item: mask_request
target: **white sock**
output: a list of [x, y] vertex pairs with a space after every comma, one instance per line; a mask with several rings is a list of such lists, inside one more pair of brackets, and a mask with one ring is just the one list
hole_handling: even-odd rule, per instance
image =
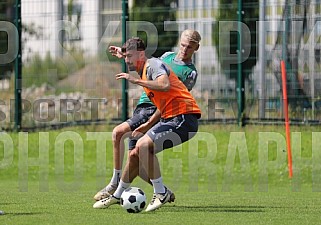
[[122, 171], [123, 170], [119, 170], [115, 169], [113, 171], [113, 175], [109, 184], [112, 185], [113, 185], [117, 186], [119, 183], [121, 177]]
[[151, 178], [152, 185], [153, 183], [154, 193], [165, 193], [165, 189], [162, 179], [162, 177], [159, 177], [159, 178], [152, 180]]
[[125, 189], [127, 189], [130, 185], [130, 183], [126, 183], [121, 180], [120, 181], [116, 190], [113, 195], [114, 197], [119, 198], [121, 197], [121, 195]]

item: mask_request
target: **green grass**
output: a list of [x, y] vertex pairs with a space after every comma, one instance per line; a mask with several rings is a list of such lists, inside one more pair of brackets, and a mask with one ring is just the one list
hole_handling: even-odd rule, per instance
[[[291, 127], [294, 177], [290, 180], [288, 176], [284, 131], [283, 127], [258, 126], [241, 128], [234, 126], [219, 126], [209, 125], [200, 127], [199, 135], [181, 147], [167, 150], [159, 155], [164, 181], [176, 194], [175, 203], [165, 205], [157, 211], [150, 213], [129, 214], [117, 205], [100, 211], [92, 208], [93, 202], [92, 197], [105, 183], [110, 177], [112, 169], [111, 127], [77, 127], [54, 131], [44, 131], [40, 133], [19, 134], [15, 133], [0, 133], [0, 210], [5, 211], [5, 215], [0, 216], [0, 224], [154, 224], [306, 224], [320, 224], [321, 197], [320, 160], [319, 152], [321, 143], [319, 136], [320, 127]], [[137, 178], [132, 185], [142, 187], [150, 201], [152, 188]], [[105, 141], [100, 146], [96, 140], [98, 136]], [[262, 145], [266, 140], [270, 144], [266, 146]]]

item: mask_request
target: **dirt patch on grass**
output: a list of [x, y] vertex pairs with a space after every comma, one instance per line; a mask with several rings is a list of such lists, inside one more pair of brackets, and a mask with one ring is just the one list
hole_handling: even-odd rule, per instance
[[66, 89], [70, 89], [78, 91], [82, 91], [86, 92], [91, 95], [99, 97], [105, 97], [116, 91], [114, 90], [121, 90], [121, 82], [115, 80], [115, 74], [121, 72], [121, 63], [112, 63], [97, 63], [89, 64], [80, 70], [70, 75], [66, 78], [58, 82], [57, 88]]

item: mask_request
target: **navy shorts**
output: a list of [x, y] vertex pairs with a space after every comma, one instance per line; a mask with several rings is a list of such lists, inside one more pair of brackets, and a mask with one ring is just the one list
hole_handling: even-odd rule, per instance
[[147, 134], [153, 141], [155, 145], [155, 150], [154, 148], [155, 154], [163, 150], [183, 143], [191, 139], [195, 135], [198, 130], [198, 118], [201, 117], [197, 114], [183, 114], [172, 118], [166, 119], [162, 119], [149, 130]]
[[[144, 103], [139, 105], [135, 108], [135, 109], [131, 118], [126, 121], [129, 125], [132, 131], [134, 130], [144, 123], [146, 123], [150, 117], [154, 114], [157, 108], [153, 105], [148, 103]], [[131, 150], [135, 147], [137, 140], [136, 138], [129, 137], [129, 150]]]

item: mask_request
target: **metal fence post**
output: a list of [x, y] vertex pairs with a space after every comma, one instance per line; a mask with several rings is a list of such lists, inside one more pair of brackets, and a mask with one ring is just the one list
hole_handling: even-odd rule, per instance
[[18, 52], [17, 56], [15, 60], [15, 125], [14, 127], [16, 131], [20, 131], [21, 127], [22, 113], [22, 102], [21, 98], [22, 90], [22, 75], [21, 77], [22, 69], [22, 62], [21, 41], [21, 0], [16, 0], [14, 7], [15, 7], [15, 17], [14, 22], [16, 27], [18, 31], [18, 36], [15, 41], [18, 46]]
[[259, 119], [264, 119], [265, 117], [265, 101], [266, 97], [265, 86], [265, 66], [266, 62], [265, 53], [266, 55], [265, 48], [265, 41], [266, 43], [265, 34], [266, 36], [265, 27], [265, 14], [266, 0], [262, 0], [260, 1], [260, 5], [259, 12], [260, 10], [259, 17], [260, 18], [259, 25], [259, 84], [258, 82], [259, 88], [258, 98], [259, 102], [259, 109], [258, 111]]
[[241, 26], [243, 9], [242, 11], [242, 1], [238, 0], [238, 11], [237, 9], [238, 17], [237, 15], [238, 21], [238, 33], [239, 35], [237, 40], [238, 57], [237, 76], [237, 92], [238, 112], [238, 122], [239, 126], [243, 126], [243, 120], [244, 102], [243, 103], [244, 96], [244, 85], [241, 85], [244, 83], [242, 71], [242, 56], [244, 49], [243, 51], [242, 40], [242, 28]]
[[[127, 120], [128, 116], [128, 81], [125, 79], [123, 79], [122, 82], [122, 121], [123, 121]], [[122, 43], [125, 43], [127, 38], [127, 34], [126, 29], [127, 28], [126, 24], [128, 20], [128, 0], [122, 0]], [[123, 59], [122, 64], [122, 72], [127, 72], [127, 67], [125, 62]]]

